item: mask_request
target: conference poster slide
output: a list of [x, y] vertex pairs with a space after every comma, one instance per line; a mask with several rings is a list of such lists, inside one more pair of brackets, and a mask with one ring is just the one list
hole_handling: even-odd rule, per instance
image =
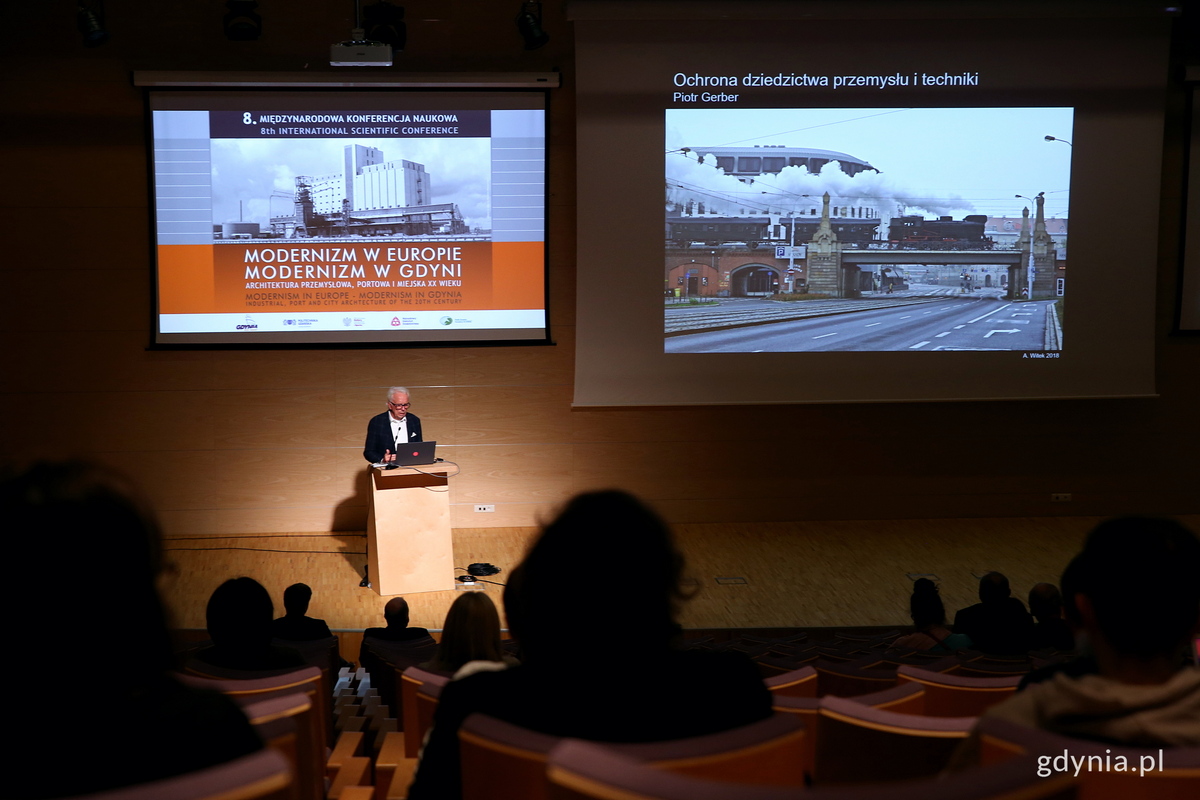
[[[1030, 358], [1055, 358], [1065, 348], [1064, 312], [1074, 109], [1067, 107], [843, 108], [684, 108], [665, 109], [665, 292], [664, 349], [666, 353], [878, 351], [911, 352], [982, 350], [1019, 351]], [[1040, 205], [1044, 229], [1034, 230]]]
[[[168, 333], [395, 331], [542, 329], [544, 325], [544, 275], [543, 142], [515, 157], [506, 156], [496, 140], [527, 145], [542, 135], [543, 112], [536, 110], [328, 110], [309, 108], [297, 111], [173, 110], [154, 112], [160, 332]], [[511, 212], [512, 203], [496, 197], [495, 182], [525, 199], [526, 211]]]

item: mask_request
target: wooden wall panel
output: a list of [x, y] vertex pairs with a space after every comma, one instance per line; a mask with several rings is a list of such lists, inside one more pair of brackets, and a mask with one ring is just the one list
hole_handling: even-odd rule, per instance
[[[5, 287], [15, 301], [4, 310], [5, 330], [23, 335], [46, 331], [68, 331], [81, 336], [92, 331], [145, 330], [150, 320], [147, 270], [128, 269], [120, 270], [76, 269], [70, 266], [69, 260], [52, 255], [49, 259], [23, 264], [21, 269], [4, 269]], [[87, 258], [86, 252], [78, 257]]]
[[[372, 405], [378, 405], [383, 411], [385, 389], [393, 385], [402, 385], [410, 388], [423, 387], [448, 387], [456, 384], [454, 350], [449, 348], [426, 348], [418, 349], [395, 348], [341, 350], [338, 371], [338, 386], [372, 388]], [[424, 398], [414, 398], [414, 403], [419, 399], [426, 406]], [[414, 413], [421, 415], [414, 404]], [[434, 409], [426, 407], [426, 414]]]
[[494, 385], [490, 386], [461, 386], [453, 394], [459, 444], [514, 444], [560, 442], [570, 440], [570, 411], [571, 387], [564, 385]]
[[0, 366], [7, 386], [27, 391], [40, 388], [47, 392], [60, 392], [78, 397], [83, 394], [140, 391], [196, 391], [212, 388], [210, 374], [211, 352], [147, 351], [148, 333], [144, 325], [138, 330], [88, 330], [84, 336], [72, 331], [45, 330], [14, 337], [0, 351]]
[[335, 350], [217, 350], [210, 353], [213, 388], [224, 392], [304, 390], [319, 388], [331, 389], [336, 386], [342, 354]]
[[504, 348], [502, 352], [495, 348], [471, 348], [455, 352], [457, 382], [465, 386], [514, 385], [518, 386], [539, 385], [559, 385], [572, 386], [573, 380], [574, 328], [565, 327], [555, 332], [555, 345]]
[[[572, 461], [574, 451], [569, 444], [526, 444], [514, 446], [460, 445], [443, 451], [444, 457], [462, 465], [463, 472], [451, 480], [451, 510], [453, 527], [507, 527], [535, 525], [574, 493]], [[475, 503], [494, 504], [497, 511], [490, 513], [477, 513], [473, 511]]]
[[214, 392], [206, 414], [211, 416], [213, 428], [213, 446], [218, 449], [270, 451], [295, 448], [333, 448], [336, 443], [335, 393], [330, 389], [265, 389], [257, 391], [232, 391]]

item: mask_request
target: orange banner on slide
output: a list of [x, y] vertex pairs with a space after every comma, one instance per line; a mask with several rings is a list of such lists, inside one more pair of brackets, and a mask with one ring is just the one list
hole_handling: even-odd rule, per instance
[[158, 247], [158, 279], [159, 313], [170, 314], [197, 313], [210, 313], [214, 310], [213, 245], [173, 245]]
[[241, 313], [271, 311], [407, 311], [430, 310], [541, 309], [544, 302], [544, 244], [540, 242], [412, 241], [325, 242], [318, 240], [249, 240], [211, 245], [165, 245], [159, 247], [160, 313]]

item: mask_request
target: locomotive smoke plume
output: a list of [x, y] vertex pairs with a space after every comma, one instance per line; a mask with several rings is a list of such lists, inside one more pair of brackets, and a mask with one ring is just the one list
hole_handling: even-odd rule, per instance
[[942, 215], [974, 211], [973, 203], [957, 195], [932, 198], [919, 196], [916, 192], [895, 186], [885, 175], [869, 170], [851, 176], [843, 172], [839, 162], [831, 161], [814, 174], [802, 166], [788, 166], [777, 174], [764, 174], [747, 183], [717, 167], [715, 156], [672, 150], [666, 155], [666, 208], [687, 208], [701, 202], [706, 211], [724, 215], [750, 214], [761, 215], [769, 208], [776, 210], [806, 209], [814, 204], [819, 210], [823, 193], [829, 192], [834, 206], [846, 202], [875, 208], [883, 220], [916, 210]]

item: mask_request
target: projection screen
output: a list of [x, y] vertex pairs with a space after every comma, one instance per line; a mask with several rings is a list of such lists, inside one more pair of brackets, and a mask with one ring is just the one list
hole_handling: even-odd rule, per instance
[[910, 4], [870, 4], [875, 14], [797, 16], [817, 4], [694, 4], [585, 2], [572, 5], [578, 40], [578, 322], [575, 405], [589, 406], [892, 401], [1148, 396], [1154, 394], [1153, 327], [1158, 197], [1168, 24], [1161, 12], [1082, 17], [1061, 14], [1061, 3], [1038, 6], [1048, 16], [948, 19], [895, 14]]

